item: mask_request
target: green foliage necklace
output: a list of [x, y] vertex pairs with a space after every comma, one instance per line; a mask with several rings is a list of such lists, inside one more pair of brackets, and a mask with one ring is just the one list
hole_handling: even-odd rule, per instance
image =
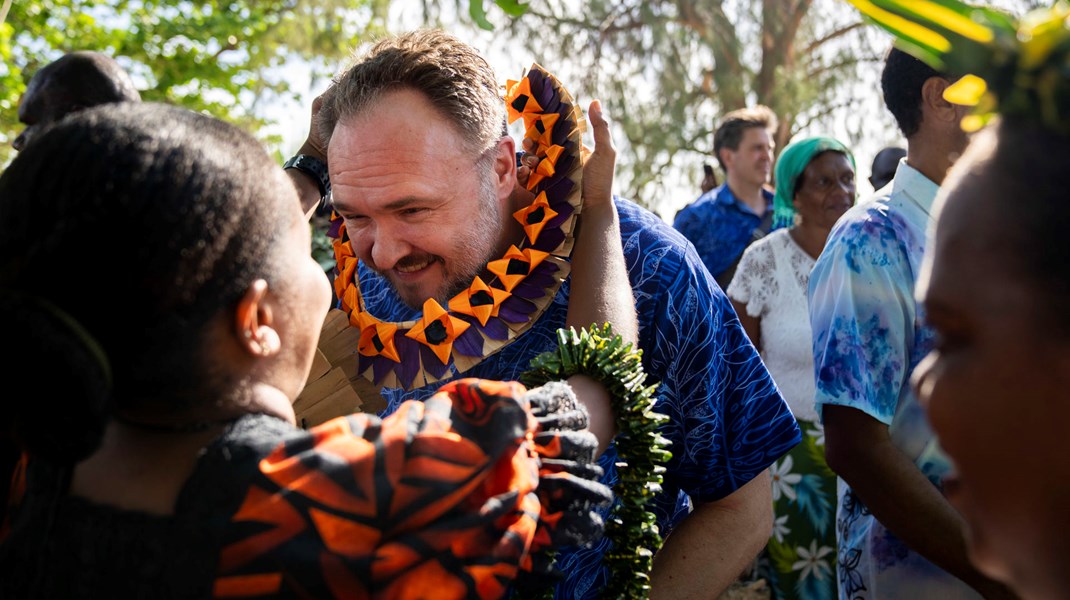
[[521, 381], [530, 387], [565, 379], [576, 374], [584, 374], [602, 383], [609, 392], [618, 432], [613, 441], [616, 447], [618, 480], [613, 489], [618, 502], [613, 508], [605, 531], [612, 546], [603, 559], [603, 564], [610, 570], [607, 587], [601, 593], [604, 598], [644, 598], [649, 596], [653, 557], [662, 543], [654, 515], [647, 507], [660, 490], [666, 463], [670, 458], [669, 441], [658, 433], [657, 428], [669, 418], [653, 411], [655, 386], [645, 386], [646, 376], [641, 363], [641, 351], [635, 350], [607, 325], [577, 332], [573, 329], [558, 330], [558, 350], [537, 356], [531, 363], [531, 369], [521, 376]]

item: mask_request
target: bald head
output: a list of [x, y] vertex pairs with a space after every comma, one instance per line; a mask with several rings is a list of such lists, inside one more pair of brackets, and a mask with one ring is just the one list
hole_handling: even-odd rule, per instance
[[140, 100], [140, 96], [128, 74], [111, 58], [99, 53], [81, 51], [68, 54], [40, 69], [32, 78], [20, 102], [18, 109], [19, 120], [26, 125], [24, 131], [14, 140], [13, 145], [16, 150], [21, 150], [39, 130], [73, 112], [90, 107], [109, 103]]

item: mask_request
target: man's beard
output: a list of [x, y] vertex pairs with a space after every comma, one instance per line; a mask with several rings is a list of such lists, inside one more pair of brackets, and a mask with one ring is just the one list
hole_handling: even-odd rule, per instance
[[[479, 212], [475, 224], [455, 233], [452, 250], [453, 257], [448, 265], [442, 257], [422, 253], [409, 255], [397, 261], [395, 268], [424, 263], [429, 260], [439, 263], [444, 270], [444, 281], [432, 296], [441, 306], [446, 307], [450, 299], [469, 287], [490, 261], [496, 258], [495, 254], [502, 231], [501, 207], [488, 171], [480, 186]], [[428, 296], [416, 297], [420, 293], [399, 288], [391, 278], [380, 273], [404, 303], [414, 309], [421, 310]]]

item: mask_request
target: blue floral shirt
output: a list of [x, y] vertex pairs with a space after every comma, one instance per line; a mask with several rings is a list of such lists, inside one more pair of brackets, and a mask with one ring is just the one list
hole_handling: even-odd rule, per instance
[[[702, 265], [692, 246], [653, 214], [629, 202], [618, 200], [623, 245], [639, 316], [640, 340], [648, 381], [659, 383], [656, 409], [671, 417], [662, 432], [672, 443], [673, 458], [667, 468], [663, 493], [655, 500], [660, 529], [665, 535], [687, 515], [691, 502], [707, 502], [722, 499], [753, 478], [800, 441], [800, 433], [792, 415], [745, 334], [729, 302]], [[541, 318], [518, 339], [462, 376], [507, 380], [517, 379], [536, 355], [556, 348], [556, 330], [565, 325], [569, 288], [567, 279]], [[557, 566], [567, 575], [556, 592], [561, 598], [597, 598], [607, 582], [607, 573], [599, 563], [609, 544], [604, 540], [591, 547], [567, 549], [559, 554]], [[400, 302], [383, 279], [362, 270], [362, 291], [370, 313], [393, 322], [415, 318], [416, 313]], [[388, 414], [408, 399], [429, 397], [440, 383], [406, 392], [400, 389], [383, 389]], [[611, 445], [600, 459], [607, 485], [616, 482], [615, 448]]]
[[[909, 381], [911, 372], [933, 346], [934, 332], [925, 325], [921, 307], [914, 300], [914, 290], [924, 252], [931, 208], [938, 186], [903, 161], [897, 169], [890, 196], [880, 197], [852, 208], [837, 222], [810, 276], [809, 296], [818, 409], [830, 404], [853, 407], [888, 425], [893, 442], [936, 486], [951, 464], [939, 450]], [[840, 597], [854, 599], [887, 598], [978, 598], [971, 588], [911, 550], [874, 518], [841, 478], [838, 491], [837, 532]]]
[[773, 207], [773, 194], [763, 188], [762, 193], [767, 202], [766, 215], [761, 217], [737, 199], [726, 183], [701, 195], [696, 201], [679, 211], [674, 220], [673, 227], [691, 241], [708, 270], [723, 287], [728, 287], [726, 279], [730, 279], [731, 273], [727, 273], [735, 264], [749, 244], [769, 232]]

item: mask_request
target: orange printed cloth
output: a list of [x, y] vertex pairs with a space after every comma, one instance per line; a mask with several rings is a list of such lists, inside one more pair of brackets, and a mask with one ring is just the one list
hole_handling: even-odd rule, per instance
[[521, 384], [464, 379], [449, 384], [425, 402], [410, 401], [386, 419], [364, 414], [337, 418], [281, 445], [259, 462], [259, 471], [226, 529], [212, 593], [218, 598], [291, 597], [404, 598], [500, 598], [509, 592], [514, 581], [552, 583], [549, 548], [589, 541], [600, 535], [602, 523], [594, 509], [610, 500], [609, 489], [596, 482], [601, 473], [594, 463], [595, 439], [585, 429], [587, 417], [568, 390], [544, 388], [528, 393]]

